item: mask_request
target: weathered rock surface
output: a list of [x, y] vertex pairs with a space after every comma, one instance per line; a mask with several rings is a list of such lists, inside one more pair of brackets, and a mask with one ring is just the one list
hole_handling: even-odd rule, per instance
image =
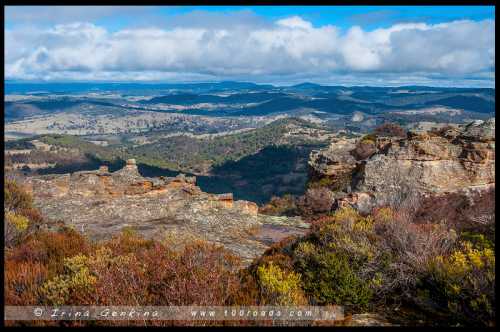
[[350, 179], [350, 176], [356, 167], [356, 159], [351, 153], [356, 147], [354, 139], [350, 140], [346, 139], [334, 139], [328, 149], [316, 151], [317, 150], [312, 151], [308, 163], [310, 167], [310, 178], [312, 181], [320, 179], [327, 178], [332, 182], [341, 185], [345, 182], [344, 180], [347, 175]]
[[474, 187], [473, 193], [484, 190], [494, 191], [495, 177], [495, 118], [484, 121], [478, 121], [465, 125], [444, 128], [432, 132], [410, 131], [406, 138], [398, 138], [378, 137], [375, 145], [377, 149], [373, 155], [365, 159], [360, 159], [355, 151], [357, 144], [351, 140], [334, 141], [328, 149], [311, 152], [309, 165], [315, 182], [324, 177], [333, 180], [350, 177], [350, 183], [337, 186], [337, 206], [351, 205], [363, 212], [369, 212], [373, 207], [390, 204], [391, 200], [399, 199], [411, 190], [427, 197], [459, 192], [468, 195]]
[[[133, 160], [129, 160], [123, 169], [110, 173], [106, 167], [102, 167], [95, 171], [77, 172], [71, 174], [39, 176], [26, 178], [24, 184], [27, 190], [32, 192], [35, 204], [49, 221], [63, 221], [68, 224], [96, 239], [108, 238], [120, 232], [125, 227], [131, 227], [146, 237], [160, 239], [164, 238], [166, 233], [195, 236], [211, 242], [223, 245], [241, 257], [247, 263], [264, 252], [270, 243], [266, 231], [270, 226], [275, 232], [277, 227], [282, 230], [283, 236], [304, 233], [308, 226], [298, 218], [283, 218], [260, 215], [256, 204], [248, 201], [234, 201], [232, 194], [211, 194], [203, 192], [195, 184], [197, 179], [181, 175], [171, 178], [145, 178], [140, 175]], [[280, 240], [279, 236], [274, 236], [273, 240]]]
[[372, 326], [394, 326], [394, 324], [392, 324], [385, 318], [380, 315], [373, 313], [365, 313], [363, 314], [356, 314], [352, 315], [352, 316], [346, 324], [346, 326], [357, 326], [361, 327], [361, 326], [365, 327]]

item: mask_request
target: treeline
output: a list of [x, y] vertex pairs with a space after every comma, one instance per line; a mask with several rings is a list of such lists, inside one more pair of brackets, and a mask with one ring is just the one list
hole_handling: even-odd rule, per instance
[[[126, 144], [119, 146], [100, 146], [86, 141], [76, 136], [68, 135], [42, 135], [31, 139], [37, 139], [45, 143], [56, 147], [51, 154], [45, 154], [47, 161], [57, 159], [56, 155], [67, 153], [56, 148], [77, 149], [80, 155], [90, 157], [103, 163], [116, 163], [133, 157], [141, 164], [173, 170], [194, 173], [204, 173], [212, 167], [220, 166], [229, 161], [235, 161], [247, 156], [253, 155], [265, 147], [270, 146], [282, 145], [288, 143], [292, 145], [309, 144], [310, 140], [306, 138], [295, 137], [285, 139], [285, 135], [289, 132], [291, 126], [306, 128], [318, 128], [313, 124], [297, 118], [288, 118], [275, 121], [261, 128], [246, 132], [203, 139], [199, 139], [187, 136], [175, 136], [161, 139], [153, 143], [134, 147]], [[27, 139], [9, 143], [12, 148], [28, 147], [32, 148]], [[15, 157], [21, 160], [30, 160], [29, 157]], [[37, 153], [37, 162], [43, 154]]]
[[[154, 143], [143, 145], [133, 148], [127, 150], [129, 154], [134, 155], [150, 164], [154, 164], [161, 167], [167, 161], [169, 166], [176, 165], [179, 170], [194, 172], [203, 171], [208, 166], [219, 166], [229, 161], [235, 161], [247, 156], [252, 155], [259, 151], [266, 146], [279, 145], [285, 142], [284, 137], [290, 130], [289, 126], [299, 126], [303, 128], [310, 128], [316, 126], [304, 120], [294, 118], [288, 118], [275, 121], [261, 128], [246, 132], [204, 139], [198, 139], [187, 136], [176, 136], [161, 139]], [[293, 142], [289, 142], [294, 145], [310, 143], [307, 139], [293, 138]]]

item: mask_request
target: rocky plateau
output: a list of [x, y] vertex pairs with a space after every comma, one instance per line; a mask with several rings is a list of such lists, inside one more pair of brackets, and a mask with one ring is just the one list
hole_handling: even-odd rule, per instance
[[33, 196], [35, 204], [50, 223], [63, 221], [94, 239], [107, 239], [128, 227], [146, 237], [161, 240], [168, 236], [179, 240], [183, 238], [200, 238], [212, 243], [222, 245], [242, 258], [243, 263], [247, 264], [264, 252], [270, 244], [286, 236], [303, 234], [309, 226], [298, 217], [276, 217], [259, 214], [257, 205], [251, 201], [233, 200], [232, 194], [210, 194], [202, 191], [196, 184], [196, 178], [180, 175], [173, 177], [145, 178], [139, 173], [134, 160], [128, 160], [126, 166], [120, 170], [111, 173], [105, 165], [94, 171], [85, 171], [69, 174], [28, 177], [22, 183]]

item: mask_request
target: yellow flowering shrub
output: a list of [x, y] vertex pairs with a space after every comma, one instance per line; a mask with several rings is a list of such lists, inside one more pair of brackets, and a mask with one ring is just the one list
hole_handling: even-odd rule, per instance
[[487, 267], [494, 268], [495, 262], [495, 257], [494, 252], [491, 248], [477, 249], [469, 242], [462, 242], [461, 246], [462, 248], [453, 252], [449, 257], [437, 256], [434, 262], [434, 270], [437, 275], [451, 277], [460, 278], [464, 277], [467, 273]]
[[372, 134], [367, 134], [360, 139], [359, 143], [368, 144], [375, 144], [377, 138], [376, 135]]
[[22, 232], [26, 231], [29, 225], [29, 219], [24, 216], [23, 216], [10, 211], [6, 213], [6, 218], [7, 222], [14, 226], [15, 228], [18, 232]]
[[356, 232], [361, 232], [368, 233], [373, 231], [374, 224], [373, 223], [373, 218], [370, 216], [369, 216], [365, 218], [360, 218], [353, 226], [353, 230]]
[[347, 206], [340, 209], [336, 211], [334, 215], [335, 221], [340, 222], [348, 222], [353, 223], [360, 219], [361, 217], [357, 211], [353, 208], [351, 206]]
[[299, 273], [284, 271], [279, 267], [271, 263], [265, 266], [259, 266], [257, 270], [257, 274], [260, 286], [266, 302], [270, 302], [271, 304], [282, 305], [297, 305], [306, 303], [306, 301], [300, 286], [301, 281]]
[[371, 216], [363, 217], [355, 210], [351, 207], [344, 207], [336, 212], [333, 216], [335, 222], [325, 224], [320, 229], [318, 233], [320, 241], [324, 246], [331, 250], [342, 252], [346, 254], [356, 261], [364, 261], [374, 259], [376, 251], [374, 243], [375, 238], [374, 229], [374, 220]]
[[71, 304], [68, 303], [73, 295], [81, 296], [92, 290], [92, 288], [96, 281], [96, 277], [91, 274], [88, 266], [89, 262], [89, 258], [84, 255], [78, 255], [71, 258], [64, 259], [64, 273], [53, 278], [44, 283], [41, 288], [41, 293], [50, 304], [57, 305]]
[[314, 244], [310, 242], [304, 241], [305, 242], [300, 242], [294, 250], [294, 256], [296, 259], [300, 259], [311, 255], [316, 252], [317, 248]]
[[12, 211], [6, 211], [4, 215], [5, 224], [4, 225], [5, 229], [4, 234], [5, 247], [11, 247], [21, 242], [28, 234], [28, 230], [30, 225], [30, 221], [27, 217]]
[[[448, 256], [437, 256], [431, 265], [432, 282], [434, 286], [434, 295], [438, 301], [442, 301], [454, 315], [456, 319], [463, 321], [467, 321], [472, 319], [483, 324], [490, 325], [494, 320], [494, 312], [493, 308], [495, 301], [495, 258], [494, 251], [490, 248], [485, 247], [481, 248], [475, 247], [471, 242], [465, 241], [460, 244], [460, 247]], [[469, 314], [474, 312], [474, 318]]]

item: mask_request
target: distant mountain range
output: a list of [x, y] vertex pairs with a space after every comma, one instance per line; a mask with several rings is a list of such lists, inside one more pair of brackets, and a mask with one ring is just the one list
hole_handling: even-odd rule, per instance
[[443, 91], [452, 92], [475, 91], [479, 92], [490, 91], [495, 91], [491, 88], [452, 88], [420, 86], [382, 87], [358, 86], [322, 85], [314, 83], [306, 82], [290, 86], [277, 86], [269, 84], [260, 84], [249, 82], [226, 81], [218, 82], [186, 83], [117, 83], [108, 82], [104, 83], [98, 82], [57, 82], [53, 83], [41, 82], [31, 82], [5, 81], [5, 94], [48, 93], [66, 93], [87, 92], [140, 90], [138, 91], [151, 90], [178, 90], [209, 91], [240, 90], [250, 89], [251, 90], [267, 90], [274, 89], [296, 91], [304, 90], [335, 91], [343, 89], [366, 90], [380, 89], [381, 90], [407, 90], [411, 92], [426, 90], [429, 91]]
[[490, 88], [449, 88], [418, 86], [386, 87], [354, 86], [326, 86], [308, 82], [290, 86], [263, 85], [254, 83], [224, 81], [226, 82], [158, 84], [147, 83], [33, 83], [7, 82], [5, 86], [6, 95], [5, 99], [4, 118], [8, 123], [35, 117], [52, 117], [41, 121], [34, 120], [29, 124], [18, 124], [7, 129], [19, 133], [64, 133], [81, 135], [98, 132], [109, 133], [110, 126], [102, 123], [105, 117], [118, 124], [120, 118], [128, 130], [144, 129], [161, 130], [168, 126], [157, 113], [216, 118], [228, 118], [238, 122], [247, 117], [254, 119], [285, 116], [312, 117], [314, 121], [327, 122], [338, 128], [347, 127], [355, 131], [365, 131], [383, 122], [397, 122], [403, 125], [423, 121], [461, 123], [472, 120], [489, 118], [495, 115], [495, 90]]

